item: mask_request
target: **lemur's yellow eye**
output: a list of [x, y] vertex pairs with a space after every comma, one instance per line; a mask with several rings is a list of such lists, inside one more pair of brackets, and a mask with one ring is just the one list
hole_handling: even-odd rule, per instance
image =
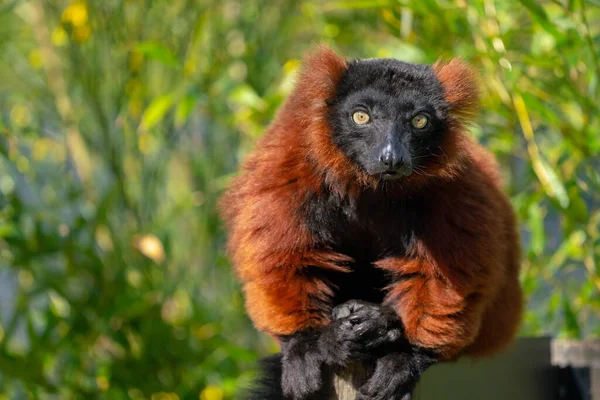
[[423, 114], [419, 114], [413, 117], [411, 122], [413, 127], [420, 129], [424, 128], [427, 125], [428, 121], [428, 117]]
[[370, 121], [370, 117], [366, 112], [362, 111], [358, 111], [353, 113], [352, 118], [355, 123], [359, 125], [363, 125], [369, 122]]

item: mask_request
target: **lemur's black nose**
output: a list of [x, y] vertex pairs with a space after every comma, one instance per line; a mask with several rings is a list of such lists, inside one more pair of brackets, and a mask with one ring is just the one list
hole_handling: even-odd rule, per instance
[[393, 152], [385, 152], [380, 155], [380, 161], [383, 165], [387, 167], [388, 170], [394, 170], [394, 171], [399, 169], [406, 164], [404, 157], [400, 156], [396, 156]]
[[395, 149], [390, 145], [384, 147], [380, 155], [379, 159], [382, 164], [390, 171], [395, 171], [408, 164], [408, 160], [406, 156]]

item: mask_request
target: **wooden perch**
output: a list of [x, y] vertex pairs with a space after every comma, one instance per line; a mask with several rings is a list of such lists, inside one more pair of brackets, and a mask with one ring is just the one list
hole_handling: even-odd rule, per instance
[[[359, 387], [363, 385], [372, 372], [372, 366], [358, 362], [354, 362], [347, 369], [335, 371], [333, 375], [332, 389], [328, 400], [356, 400], [356, 395]], [[413, 394], [413, 400], [418, 399], [418, 387]]]
[[355, 400], [356, 396], [357, 390], [367, 379], [369, 372], [365, 366], [359, 362], [355, 362], [347, 368], [343, 370], [335, 371], [333, 377], [333, 388], [330, 400]]

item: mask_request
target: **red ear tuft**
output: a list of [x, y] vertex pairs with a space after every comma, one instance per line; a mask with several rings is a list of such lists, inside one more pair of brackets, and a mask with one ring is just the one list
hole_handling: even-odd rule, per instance
[[347, 68], [347, 63], [345, 59], [337, 55], [332, 49], [325, 45], [320, 45], [306, 55], [305, 54], [298, 82], [297, 87], [301, 89], [306, 99], [313, 99], [326, 100], [334, 95], [336, 86]]
[[479, 91], [477, 82], [478, 80], [477, 74], [471, 66], [459, 58], [454, 58], [448, 62], [437, 61], [433, 68], [445, 91], [445, 99], [450, 105], [450, 111], [452, 115], [463, 121], [467, 121], [473, 118], [479, 107]]

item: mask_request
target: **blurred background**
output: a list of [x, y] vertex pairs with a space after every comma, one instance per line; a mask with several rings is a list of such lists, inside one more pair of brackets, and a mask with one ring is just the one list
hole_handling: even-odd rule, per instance
[[291, 88], [302, 52], [319, 42], [329, 43], [347, 57], [395, 57], [409, 62], [432, 63], [440, 57], [463, 56], [481, 72], [484, 97], [480, 124], [472, 133], [499, 157], [512, 201], [520, 218], [523, 246], [522, 280], [529, 302], [521, 335], [587, 338], [600, 336], [600, 0], [342, 0], [338, 1], [266, 0], [0, 0], [0, 399], [231, 399], [251, 378], [256, 358], [277, 349], [270, 339], [256, 332], [244, 312], [242, 295], [223, 252], [224, 233], [215, 210], [215, 202], [238, 164], [256, 141]]

